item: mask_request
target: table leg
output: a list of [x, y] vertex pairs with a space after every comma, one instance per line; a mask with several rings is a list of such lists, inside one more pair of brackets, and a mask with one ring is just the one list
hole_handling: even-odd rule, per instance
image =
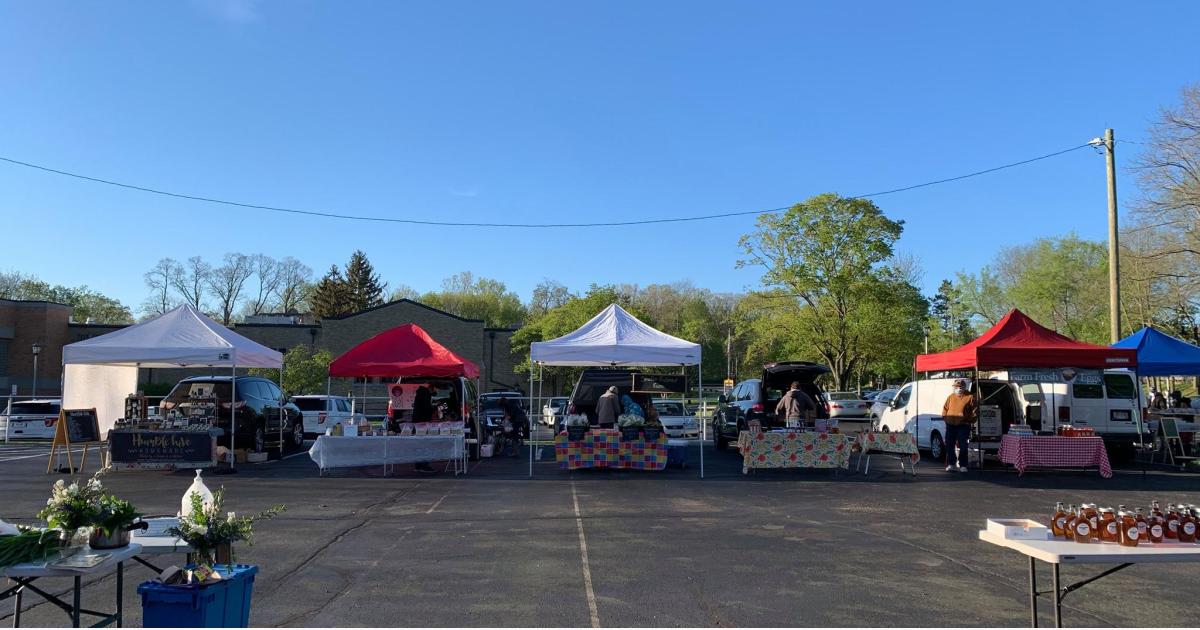
[[81, 576], [76, 575], [73, 579], [74, 586], [73, 591], [73, 604], [71, 612], [72, 622], [72, 628], [80, 628], [81, 589]]
[[1029, 583], [1030, 589], [1029, 594], [1030, 598], [1031, 620], [1031, 627], [1038, 628], [1037, 596], [1036, 574], [1035, 557], [1029, 556]]
[[1060, 565], [1057, 563], [1052, 563], [1052, 584], [1053, 590], [1052, 594], [1054, 605], [1054, 620], [1056, 628], [1062, 628], [1061, 605], [1060, 574]]
[[23, 595], [24, 587], [22, 586], [16, 590], [14, 600], [13, 627], [16, 628], [20, 626], [20, 621]]
[[117, 566], [116, 577], [116, 627], [123, 628], [123, 562], [118, 562]]

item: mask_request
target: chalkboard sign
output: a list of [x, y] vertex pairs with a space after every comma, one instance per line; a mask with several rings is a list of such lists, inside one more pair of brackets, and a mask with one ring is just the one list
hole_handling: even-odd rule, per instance
[[686, 393], [686, 380], [684, 375], [677, 374], [671, 375], [633, 373], [632, 391], [636, 393], [674, 393], [681, 394]]
[[215, 458], [215, 437], [207, 431], [181, 431], [115, 430], [109, 433], [109, 450], [110, 462], [117, 467], [200, 467], [213, 465]]
[[62, 419], [65, 423], [66, 434], [70, 444], [77, 444], [101, 441], [96, 409], [77, 409], [71, 410], [63, 409], [62, 414]]

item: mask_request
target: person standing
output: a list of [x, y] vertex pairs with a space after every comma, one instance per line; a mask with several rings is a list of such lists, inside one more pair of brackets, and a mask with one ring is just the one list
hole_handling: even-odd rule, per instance
[[776, 418], [784, 420], [787, 427], [797, 427], [804, 423], [813, 424], [816, 410], [815, 403], [810, 396], [801, 390], [799, 381], [793, 381], [789, 389], [780, 400], [775, 409]]
[[951, 471], [957, 468], [958, 472], [963, 473], [967, 472], [967, 462], [968, 444], [972, 426], [977, 419], [978, 407], [974, 394], [967, 390], [966, 381], [959, 379], [954, 382], [953, 390], [943, 405], [942, 416], [946, 426], [946, 471]]
[[528, 418], [519, 402], [502, 398], [499, 402], [503, 415], [501, 426], [505, 439], [505, 450], [511, 450], [510, 457], [518, 457], [525, 433], [528, 427]]
[[596, 407], [597, 421], [599, 428], [613, 428], [622, 412], [619, 397], [619, 392], [617, 386], [610, 386], [606, 392], [600, 396]]
[[[433, 413], [432, 402], [432, 397], [430, 391], [425, 385], [421, 385], [416, 391], [413, 404], [412, 419], [413, 423], [420, 422], [431, 422]], [[419, 462], [414, 465], [415, 471], [426, 473], [435, 471], [429, 462]]]

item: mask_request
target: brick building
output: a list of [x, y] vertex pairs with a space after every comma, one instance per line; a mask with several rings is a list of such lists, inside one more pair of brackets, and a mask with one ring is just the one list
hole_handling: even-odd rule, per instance
[[[486, 327], [484, 321], [462, 318], [407, 298], [341, 317], [312, 321], [299, 317], [254, 317], [251, 323], [236, 324], [233, 328], [239, 334], [282, 352], [299, 345], [328, 350], [335, 356], [380, 332], [407, 323], [414, 323], [424, 329], [437, 341], [461, 356], [475, 362], [481, 370], [480, 390], [484, 392], [521, 388], [522, 379], [513, 372], [515, 361], [510, 349], [512, 329]], [[76, 323], [70, 321], [70, 306], [45, 302], [19, 302], [0, 300], [0, 383], [6, 395], [10, 384], [17, 384], [20, 396], [30, 394], [32, 382], [32, 343], [40, 343], [38, 394], [58, 394], [60, 390], [62, 347], [66, 344], [102, 335], [123, 327], [119, 325]], [[147, 369], [139, 377], [141, 382], [171, 384], [186, 375], [207, 374], [207, 370]], [[378, 378], [368, 382], [368, 395], [383, 395], [385, 390]], [[336, 391], [343, 394], [351, 384], [347, 382], [336, 383]]]

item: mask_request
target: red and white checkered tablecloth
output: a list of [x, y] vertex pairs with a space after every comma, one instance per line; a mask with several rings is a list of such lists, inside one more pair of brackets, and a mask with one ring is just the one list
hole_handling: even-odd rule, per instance
[[1109, 478], [1113, 475], [1103, 439], [1099, 437], [1076, 437], [1038, 436], [1022, 437], [1009, 434], [1002, 437], [999, 453], [1001, 462], [1013, 465], [1022, 474], [1029, 467], [1064, 468], [1098, 467], [1102, 477]]

